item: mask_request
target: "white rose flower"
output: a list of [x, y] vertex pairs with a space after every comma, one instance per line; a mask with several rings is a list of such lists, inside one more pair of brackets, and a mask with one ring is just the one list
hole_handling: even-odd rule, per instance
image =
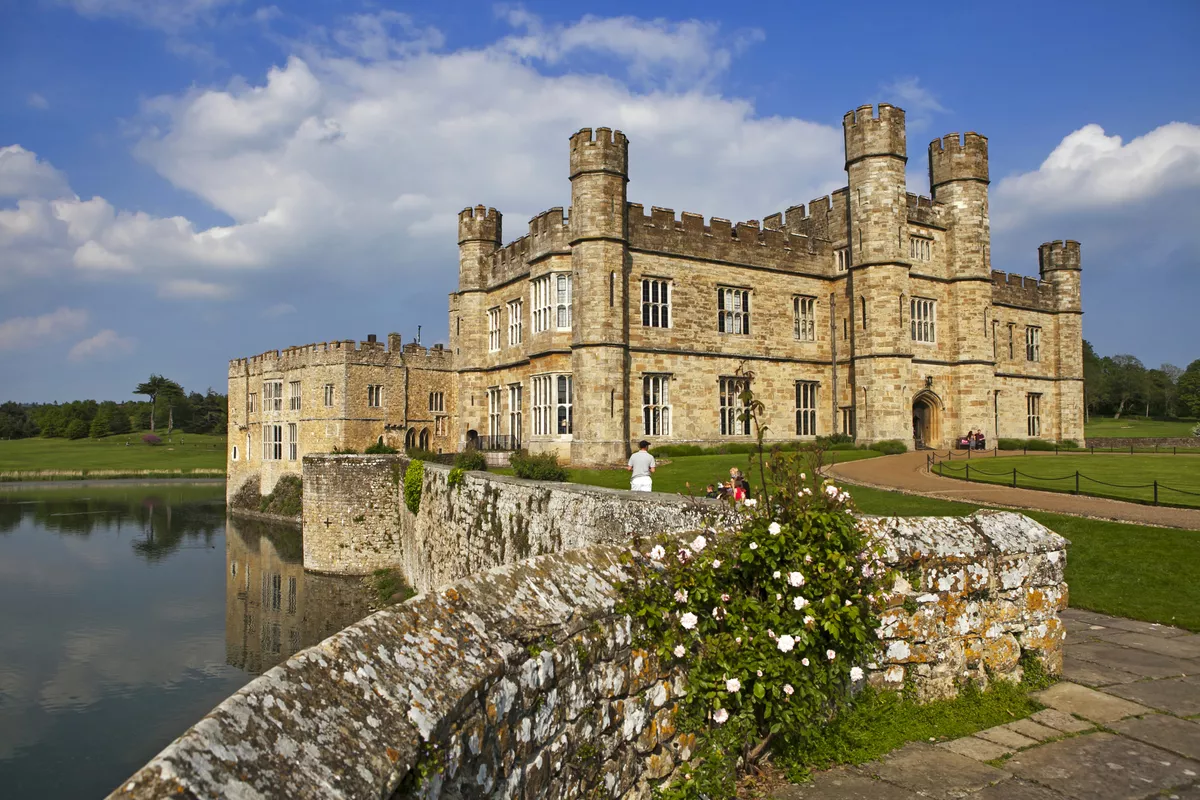
[[786, 695], [790, 696], [795, 692], [791, 684], [784, 684], [783, 690]]
[[839, 491], [835, 485], [830, 484], [825, 487], [825, 493], [831, 497], [835, 497]]
[[805, 555], [804, 559], [805, 563], [812, 563], [812, 559], [811, 555]]
[[801, 662], [803, 666], [807, 667], [811, 664], [808, 658], [802, 658]]
[[805, 627], [815, 622], [815, 618], [811, 616], [806, 615], [803, 620]]
[[741, 687], [740, 681], [736, 678], [726, 680], [726, 688], [728, 692], [735, 693], [739, 691]]
[[781, 652], [789, 652], [794, 648], [795, 644], [794, 638], [786, 634], [778, 638], [777, 647]]
[[692, 630], [697, 626], [698, 618], [694, 613], [688, 612], [681, 616], [680, 621], [683, 628], [687, 630]]
[[802, 472], [799, 476], [799, 479], [803, 481], [804, 480], [806, 480], [806, 474]]
[[774, 535], [778, 535], [781, 531], [781, 525], [777, 522], [772, 522], [769, 526], [769, 530], [770, 534]]
[[760, 677], [762, 677], [763, 676], [763, 672], [760, 670], [757, 671], [757, 676]]
[[751, 542], [749, 546], [750, 551], [751, 550], [755, 550], [759, 548], [756, 542]]
[[690, 547], [697, 553], [701, 552], [706, 547], [707, 541], [705, 537], [699, 534], [690, 544]]
[[674, 648], [673, 652], [676, 657], [681, 658], [685, 655], [686, 651], [682, 645], [678, 645]]
[[826, 653], [827, 658], [831, 661], [836, 658], [836, 652], [830, 648]]
[[656, 545], [650, 550], [649, 555], [650, 558], [656, 561], [661, 560], [665, 555], [665, 549], [660, 545]]
[[747, 498], [744, 502], [746, 506], [751, 507], [755, 507], [757, 504], [757, 500], [753, 498]]
[[727, 710], [722, 708], [716, 711], [713, 716], [714, 721], [720, 724], [724, 723], [728, 718], [728, 714]]
[[688, 592], [685, 588], [681, 590], [677, 590], [674, 595], [675, 600], [680, 603], [686, 603], [688, 598]]
[[793, 601], [794, 609], [798, 611], [801, 610], [809, 604], [806, 598], [800, 596], [796, 596]]
[[775, 579], [779, 579], [781, 576], [781, 572], [777, 570], [773, 572], [773, 576], [771, 576]]
[[712, 565], [713, 569], [716, 569], [720, 567], [722, 562], [719, 560], [713, 560]]
[[805, 584], [805, 580], [802, 574], [797, 571], [789, 572], [788, 581], [792, 587], [800, 587]]
[[858, 681], [862, 680], [863, 676], [863, 670], [859, 667], [855, 666], [850, 671], [850, 676], [853, 681]]

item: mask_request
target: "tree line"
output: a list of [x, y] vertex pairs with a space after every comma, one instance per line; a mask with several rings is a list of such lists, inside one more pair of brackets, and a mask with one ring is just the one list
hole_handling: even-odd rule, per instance
[[1135, 356], [1124, 354], [1100, 357], [1088, 341], [1083, 341], [1084, 360], [1085, 406], [1088, 414], [1099, 414], [1119, 418], [1124, 414], [1172, 418], [1200, 416], [1200, 358], [1191, 362], [1186, 369], [1166, 362], [1157, 368], [1148, 368]]
[[209, 388], [204, 394], [194, 391], [188, 392], [178, 383], [159, 375], [152, 375], [148, 381], [137, 385], [132, 394], [145, 397], [149, 400], [109, 401], [82, 400], [47, 404], [6, 402], [0, 405], [0, 440], [34, 437], [78, 439], [147, 430], [181, 431], [187, 433], [225, 434], [227, 425], [227, 396]]

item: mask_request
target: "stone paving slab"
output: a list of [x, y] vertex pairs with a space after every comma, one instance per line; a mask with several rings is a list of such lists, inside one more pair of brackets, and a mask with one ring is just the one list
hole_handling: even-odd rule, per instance
[[1184, 678], [1173, 678], [1122, 685], [1104, 687], [1103, 692], [1122, 697], [1156, 709], [1180, 716], [1191, 716], [1200, 715], [1200, 677], [1193, 676]]
[[1169, 794], [1165, 796], [1164, 800], [1200, 800], [1200, 783], [1186, 789], [1173, 791]]
[[981, 739], [1015, 750], [1036, 745], [1038, 741], [1001, 726], [996, 727], [977, 732], [974, 736]]
[[1013, 752], [1013, 749], [990, 741], [973, 736], [968, 736], [938, 744], [939, 747], [982, 762], [989, 761], [1000, 758]]
[[1161, 678], [1200, 673], [1200, 662], [1185, 660], [1137, 649], [1099, 642], [1089, 642], [1073, 646], [1069, 649], [1074, 658], [1113, 667], [1149, 678]]
[[1033, 783], [1013, 778], [967, 796], [971, 800], [1063, 800], [1063, 795]]
[[1111, 727], [1123, 735], [1172, 752], [1180, 756], [1200, 762], [1200, 722], [1189, 721], [1170, 716], [1156, 714], [1145, 717], [1128, 719], [1115, 723]]
[[1037, 783], [1077, 800], [1141, 800], [1159, 791], [1190, 786], [1200, 772], [1200, 763], [1182, 758], [1149, 745], [1112, 734], [1100, 732], [1066, 739], [1016, 754], [1004, 764], [1006, 770], [1021, 778]]
[[1069, 713], [1053, 708], [1047, 708], [1033, 714], [1029, 719], [1066, 734], [1079, 733], [1091, 729], [1093, 724], [1076, 718]]
[[1039, 742], [1060, 737], [1063, 733], [1050, 727], [1038, 723], [1030, 719], [1023, 719], [1001, 726], [1007, 729]]
[[1195, 659], [1200, 658], [1200, 636], [1193, 634], [1169, 637], [1164, 637], [1135, 632], [1126, 632], [1107, 638], [1110, 642], [1124, 646], [1146, 650], [1163, 655], [1183, 659]]
[[912, 792], [886, 783], [853, 770], [838, 768], [814, 775], [813, 780], [808, 783], [780, 788], [771, 795], [774, 800], [919, 800], [919, 795]]
[[1182, 628], [1101, 614], [1096, 612], [1080, 609], [1069, 608], [1059, 613], [1065, 619], [1081, 622], [1102, 627], [1169, 637], [1188, 635], [1188, 631]]
[[1128, 717], [1151, 713], [1149, 708], [1092, 689], [1067, 682], [1061, 682], [1045, 690], [1034, 694], [1033, 697], [1045, 705], [1070, 714], [1075, 714], [1093, 722], [1104, 724]]
[[863, 771], [887, 782], [936, 800], [954, 800], [1010, 777], [1008, 773], [945, 749], [923, 743], [915, 743], [906, 746], [886, 756], [882, 760], [864, 765]]
[[1094, 687], [1133, 682], [1143, 680], [1142, 676], [1126, 671], [1113, 668], [1106, 665], [1075, 658], [1069, 650], [1064, 657], [1062, 678], [1069, 681]]

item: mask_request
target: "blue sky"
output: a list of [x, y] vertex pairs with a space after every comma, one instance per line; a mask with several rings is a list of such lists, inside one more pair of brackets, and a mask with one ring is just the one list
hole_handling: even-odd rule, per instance
[[928, 195], [924, 153], [929, 140], [952, 131], [976, 130], [990, 138], [993, 268], [1036, 275], [1036, 246], [1049, 239], [1077, 238], [1083, 245], [1085, 334], [1103, 354], [1130, 352], [1154, 366], [1200, 358], [1200, 47], [1200, 4], [1187, 0], [1132, 6], [1115, 2], [973, 4], [789, 3], [760, 14], [726, 2], [658, 3], [605, 3], [601, 15], [585, 16], [571, 4], [296, 2], [268, 6], [250, 0], [0, 0], [0, 210], [0, 400], [123, 399], [150, 372], [166, 373], [191, 389], [224, 388], [227, 359], [290, 345], [398, 332], [430, 343], [446, 337], [446, 295], [456, 287], [456, 211], [482, 202], [504, 211], [506, 241], [525, 233], [529, 216], [569, 201], [566, 137], [581, 126], [621, 127], [631, 138], [630, 200], [738, 220], [760, 218], [843, 185], [840, 120], [844, 112], [867, 102], [890, 101], [909, 112], [909, 188]]

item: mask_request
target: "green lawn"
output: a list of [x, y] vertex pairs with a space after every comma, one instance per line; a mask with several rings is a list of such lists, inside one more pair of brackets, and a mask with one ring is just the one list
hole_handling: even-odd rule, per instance
[[1122, 416], [1119, 420], [1106, 417], [1092, 416], [1085, 426], [1085, 437], [1141, 438], [1168, 437], [1186, 437], [1191, 435], [1192, 428], [1196, 426], [1198, 420], [1163, 420], [1141, 417]]
[[112, 435], [96, 440], [88, 438], [78, 440], [33, 438], [0, 441], [0, 476], [12, 478], [12, 472], [65, 471], [112, 471], [131, 472], [143, 470], [214, 470], [224, 474], [226, 436], [174, 433], [170, 437], [160, 433], [163, 443], [152, 447], [141, 441], [142, 433]]
[[1079, 473], [1078, 493], [1146, 503], [1154, 501], [1153, 481], [1159, 482], [1158, 502], [1165, 505], [1200, 507], [1200, 456], [1188, 455], [1057, 454], [1052, 456], [1016, 456], [986, 457], [940, 463], [934, 471], [947, 477], [969, 479], [973, 481], [1013, 485], [1013, 469], [1017, 470], [1017, 487], [1074, 493], [1076, 486], [1075, 473]]
[[[1070, 591], [1070, 606], [1108, 614], [1178, 626], [1200, 632], [1200, 531], [1185, 531], [1095, 520], [1042, 512], [1023, 512], [1070, 540], [1066, 576]], [[976, 505], [908, 495], [864, 487], [848, 487], [860, 512], [883, 515], [966, 515], [977, 509]]]

